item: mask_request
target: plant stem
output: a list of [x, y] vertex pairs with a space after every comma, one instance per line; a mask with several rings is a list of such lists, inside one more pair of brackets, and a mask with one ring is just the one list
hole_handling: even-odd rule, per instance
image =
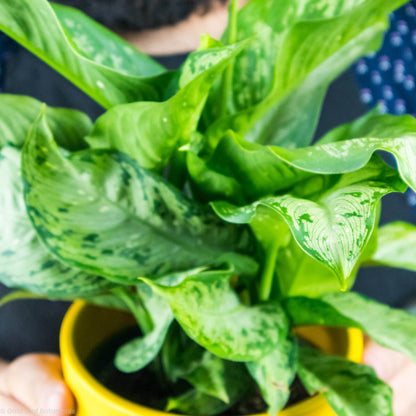
[[121, 298], [132, 313], [144, 334], [146, 334], [152, 331], [154, 326], [152, 319], [147, 311], [144, 306], [138, 294], [137, 295], [139, 305], [135, 303], [130, 293], [128, 293], [121, 287], [112, 289], [113, 293]]
[[278, 250], [280, 246], [278, 238], [277, 237], [270, 246], [266, 252], [265, 262], [260, 283], [259, 293], [259, 297], [261, 301], [267, 301], [270, 297], [271, 292], [273, 284], [274, 273], [275, 269]]
[[[227, 68], [224, 73], [222, 81], [222, 109], [223, 115], [234, 112], [234, 106], [233, 99], [232, 88], [234, 69], [234, 60]], [[228, 45], [234, 44], [237, 40], [237, 22], [238, 4], [238, 0], [231, 0], [229, 7], [228, 35]]]

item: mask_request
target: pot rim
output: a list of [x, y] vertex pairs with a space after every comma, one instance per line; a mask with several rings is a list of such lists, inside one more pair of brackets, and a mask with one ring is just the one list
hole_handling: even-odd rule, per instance
[[[132, 414], [151, 416], [184, 416], [154, 409], [132, 402], [118, 395], [107, 388], [91, 375], [77, 354], [73, 340], [73, 334], [78, 316], [83, 309], [88, 305], [86, 302], [80, 300], [74, 302], [67, 311], [62, 324], [60, 334], [60, 342], [61, 354], [67, 364], [69, 364], [83, 382], [83, 388], [87, 389], [95, 395], [101, 396], [101, 400], [103, 400], [115, 407], [122, 409], [128, 408]], [[322, 394], [319, 394], [295, 404], [281, 411], [278, 416], [305, 416], [318, 410], [328, 404]], [[345, 356], [348, 360], [353, 361], [358, 363], [362, 361], [364, 345], [363, 335], [359, 329], [353, 328], [345, 328], [346, 334], [348, 341], [348, 347]], [[251, 416], [269, 416], [265, 414], [257, 414]]]

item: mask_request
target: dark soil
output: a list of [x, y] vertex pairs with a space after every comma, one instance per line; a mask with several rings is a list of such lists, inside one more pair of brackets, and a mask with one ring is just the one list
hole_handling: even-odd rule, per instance
[[[116, 369], [113, 363], [114, 354], [117, 349], [126, 342], [135, 337], [140, 335], [139, 329], [136, 326], [122, 331], [99, 347], [86, 361], [86, 366], [90, 373], [106, 387], [115, 393], [131, 401], [154, 409], [163, 410], [166, 405], [166, 401], [167, 397], [176, 396], [186, 391], [188, 385], [186, 383], [175, 386], [175, 391], [172, 391], [172, 385], [164, 385], [163, 380], [159, 380], [151, 364], [139, 372], [128, 374], [123, 373]], [[267, 412], [267, 406], [260, 393], [259, 389], [255, 389], [247, 398], [237, 403], [221, 415], [226, 416], [239, 416], [250, 415]], [[299, 378], [296, 378], [292, 384], [291, 389], [291, 394], [287, 406], [297, 403], [309, 397], [309, 396]]]

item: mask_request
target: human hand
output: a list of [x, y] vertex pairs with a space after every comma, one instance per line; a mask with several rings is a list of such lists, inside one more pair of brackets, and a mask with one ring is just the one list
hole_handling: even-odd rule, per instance
[[379, 378], [388, 383], [393, 388], [394, 394], [394, 416], [415, 416], [416, 402], [416, 365], [407, 357], [399, 353], [382, 347], [370, 340], [364, 352], [364, 362], [368, 365], [374, 368]]
[[21, 357], [10, 363], [0, 362], [0, 415], [2, 410], [7, 414], [31, 415], [47, 414], [58, 416], [66, 416], [75, 414], [75, 404], [74, 399], [69, 389], [63, 381], [60, 358], [51, 354], [29, 354]]

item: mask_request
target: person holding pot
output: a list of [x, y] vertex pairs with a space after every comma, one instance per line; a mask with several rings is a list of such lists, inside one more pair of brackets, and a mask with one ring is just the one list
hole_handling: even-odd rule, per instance
[[[38, 414], [44, 408], [56, 415], [75, 414], [76, 404], [70, 391], [63, 381], [59, 356], [51, 354], [35, 353], [45, 351], [58, 352], [58, 335], [60, 322], [68, 306], [65, 302], [23, 301], [16, 305], [10, 304], [0, 311], [0, 356], [6, 360], [0, 362], [0, 411], [11, 409], [17, 414]], [[178, 68], [188, 53], [197, 48], [200, 34], [207, 32], [218, 39], [227, 22], [227, 6], [225, 0], [123, 0], [60, 0], [59, 3], [80, 8], [96, 20], [119, 32], [124, 38], [144, 52], [152, 55], [168, 68]], [[9, 93], [30, 95], [53, 106], [73, 107], [85, 111], [94, 119], [102, 113], [102, 109], [82, 93], [26, 51], [9, 44], [7, 53], [3, 57], [7, 62], [0, 74], [3, 90]], [[380, 377], [391, 384], [395, 391], [395, 416], [412, 416], [416, 403], [414, 388], [416, 381], [416, 367], [401, 355], [382, 348], [369, 340], [365, 355], [365, 362], [375, 368]], [[336, 82], [328, 94], [317, 136], [337, 125], [350, 121], [365, 112], [366, 108], [359, 100], [359, 92], [351, 73], [347, 73]], [[398, 277], [395, 270], [395, 291], [377, 291], [383, 284], [375, 283], [374, 278], [393, 281], [392, 276], [380, 276], [368, 271], [358, 279], [356, 290], [395, 306], [405, 301], [410, 292], [416, 293], [414, 277], [404, 274]], [[403, 199], [392, 199], [383, 215], [389, 216], [389, 211], [402, 212], [403, 220], [414, 221], [413, 214]], [[6, 293], [6, 289], [0, 286], [0, 298]], [[0, 43], [1, 53], [7, 49]], [[39, 82], [33, 83], [35, 77]]]

